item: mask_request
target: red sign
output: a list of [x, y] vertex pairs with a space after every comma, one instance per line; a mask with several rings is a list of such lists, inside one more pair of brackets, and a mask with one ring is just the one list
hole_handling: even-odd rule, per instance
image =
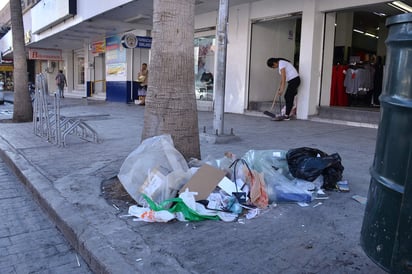
[[52, 49], [34, 48], [30, 48], [29, 51], [29, 59], [32, 60], [52, 60], [57, 61], [62, 60], [62, 51], [58, 49]]

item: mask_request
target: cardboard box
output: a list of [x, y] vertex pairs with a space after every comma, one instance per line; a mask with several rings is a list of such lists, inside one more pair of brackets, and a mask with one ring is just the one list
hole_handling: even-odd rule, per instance
[[222, 170], [206, 164], [205, 164], [200, 167], [187, 183], [180, 189], [179, 193], [183, 193], [187, 187], [190, 192], [195, 192], [199, 193], [195, 197], [197, 201], [202, 200], [206, 200], [207, 198], [213, 191], [221, 180], [225, 177], [225, 172]]

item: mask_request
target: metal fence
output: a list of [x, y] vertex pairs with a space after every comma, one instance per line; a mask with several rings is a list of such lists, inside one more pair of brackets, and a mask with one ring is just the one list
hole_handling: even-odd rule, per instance
[[60, 98], [55, 92], [53, 97], [49, 96], [47, 80], [43, 74], [36, 75], [35, 92], [35, 97], [33, 103], [33, 124], [34, 134], [40, 137], [47, 139], [47, 141], [62, 147], [67, 146], [66, 137], [69, 135], [73, 135], [90, 142], [99, 143], [98, 135], [92, 128], [79, 118], [71, 117], [67, 117], [60, 114]]

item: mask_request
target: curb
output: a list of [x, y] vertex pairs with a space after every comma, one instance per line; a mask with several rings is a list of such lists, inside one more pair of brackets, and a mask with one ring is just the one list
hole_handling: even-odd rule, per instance
[[[0, 157], [11, 169], [31, 193], [33, 197], [40, 206], [51, 219], [62, 233], [71, 246], [81, 255], [91, 270], [95, 273], [114, 273], [119, 270], [133, 269], [115, 249], [106, 241], [102, 241], [105, 237], [96, 228], [88, 225], [88, 221], [83, 218], [78, 214], [78, 210], [70, 203], [52, 186], [52, 182], [38, 170], [21, 154], [4, 139], [0, 136]], [[63, 212], [65, 214], [58, 214]]]

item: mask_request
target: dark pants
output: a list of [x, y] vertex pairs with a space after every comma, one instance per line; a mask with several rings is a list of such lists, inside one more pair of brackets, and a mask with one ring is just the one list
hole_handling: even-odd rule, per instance
[[288, 85], [284, 96], [286, 103], [286, 115], [290, 115], [290, 113], [293, 107], [294, 99], [294, 98], [297, 94], [297, 90], [300, 84], [300, 77], [298, 76], [288, 81]]

